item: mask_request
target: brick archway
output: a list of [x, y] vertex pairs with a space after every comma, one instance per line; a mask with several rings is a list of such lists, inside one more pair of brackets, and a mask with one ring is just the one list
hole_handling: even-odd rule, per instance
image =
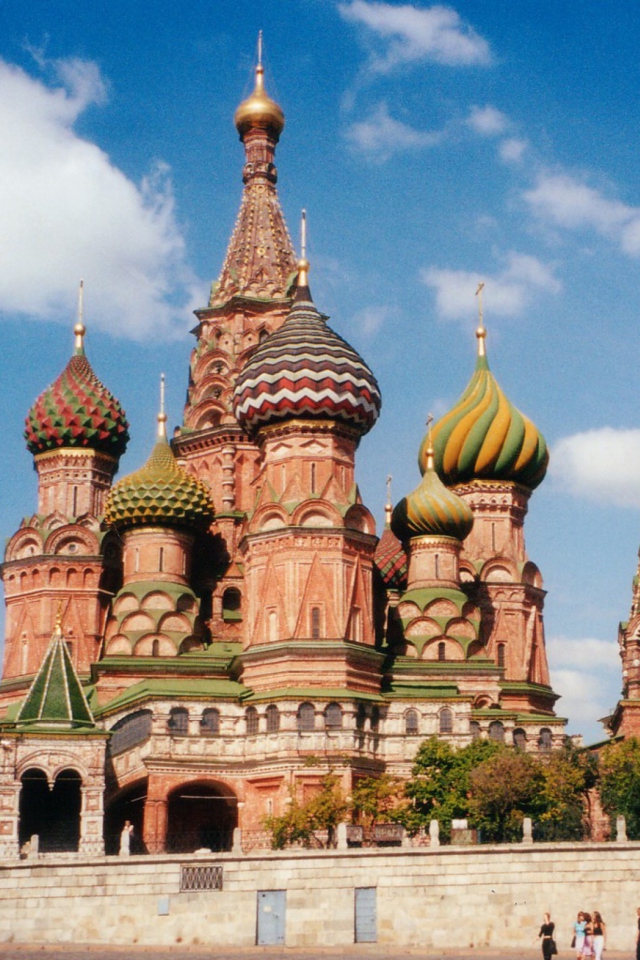
[[167, 852], [193, 852], [199, 849], [207, 848], [213, 851], [231, 850], [233, 840], [233, 830], [238, 824], [238, 814], [237, 797], [231, 789], [220, 782], [204, 779], [199, 779], [184, 784], [171, 791], [167, 798], [167, 824], [166, 847]]

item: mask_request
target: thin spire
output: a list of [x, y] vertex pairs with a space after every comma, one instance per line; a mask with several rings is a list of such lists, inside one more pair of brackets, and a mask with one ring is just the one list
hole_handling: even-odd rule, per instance
[[54, 637], [58, 638], [62, 638], [62, 609], [63, 601], [59, 600], [56, 616], [54, 631]]
[[386, 479], [387, 495], [387, 500], [385, 506], [385, 526], [390, 528], [392, 513], [392, 504], [391, 491], [392, 475], [389, 474]]
[[309, 281], [308, 277], [310, 266], [306, 256], [307, 236], [306, 211], [304, 208], [301, 212], [301, 256], [297, 263], [298, 273], [296, 300], [310, 300]]
[[257, 65], [261, 67], [262, 66], [263, 52], [263, 31], [259, 30], [258, 36], [257, 57]]
[[167, 416], [165, 412], [165, 376], [162, 372], [160, 380], [160, 411], [157, 417], [158, 427], [157, 433], [158, 439], [167, 440], [167, 429], [166, 431]]
[[482, 357], [486, 356], [485, 340], [486, 336], [486, 331], [483, 318], [483, 310], [482, 293], [485, 283], [483, 282], [479, 282], [476, 292], [478, 299], [479, 323], [476, 332], [476, 336], [478, 340], [478, 356]]
[[254, 95], [264, 93], [264, 76], [263, 55], [263, 41], [262, 30], [260, 30], [258, 34], [257, 59], [256, 70], [256, 77]]
[[432, 439], [432, 424], [434, 420], [433, 414], [429, 413], [426, 421], [427, 429], [427, 440], [426, 459], [425, 472], [435, 469], [435, 464], [434, 451]]
[[77, 322], [74, 327], [75, 341], [75, 355], [84, 355], [84, 345], [83, 340], [86, 330], [84, 323], [84, 282], [81, 278], [79, 285], [78, 298], [78, 305]]

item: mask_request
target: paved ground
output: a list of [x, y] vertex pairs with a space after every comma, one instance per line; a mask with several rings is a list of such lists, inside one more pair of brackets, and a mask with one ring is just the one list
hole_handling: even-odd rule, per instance
[[[124, 960], [125, 956], [136, 960], [145, 960], [152, 957], [157, 960], [198, 960], [205, 957], [209, 960], [404, 960], [408, 957], [418, 960], [540, 960], [540, 949], [493, 950], [484, 948], [466, 951], [446, 950], [429, 950], [417, 948], [401, 949], [376, 945], [353, 945], [342, 948], [295, 949], [284, 947], [220, 948], [187, 947], [161, 948], [133, 946], [129, 947], [103, 947], [68, 945], [26, 945], [0, 944], [0, 960]], [[631, 947], [628, 953], [606, 951], [606, 960], [633, 960], [636, 951]], [[574, 954], [570, 951], [561, 951], [557, 960], [573, 960]]]

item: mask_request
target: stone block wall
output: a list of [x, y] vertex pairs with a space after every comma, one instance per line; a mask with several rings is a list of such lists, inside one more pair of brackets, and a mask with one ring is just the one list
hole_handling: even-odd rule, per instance
[[[354, 942], [354, 902], [356, 887], [376, 887], [378, 944], [431, 949], [492, 947], [513, 950], [530, 948], [545, 911], [550, 911], [556, 924], [560, 953], [569, 953], [572, 923], [578, 910], [600, 910], [607, 924], [609, 950], [634, 950], [637, 908], [640, 903], [640, 843], [520, 845], [516, 846], [339, 851], [306, 851], [238, 856], [233, 854], [79, 859], [72, 861], [15, 861], [0, 865], [0, 943], [52, 943], [251, 946], [256, 942], [257, 892], [286, 890], [286, 946], [343, 946]], [[180, 891], [182, 865], [217, 863], [223, 866], [223, 890]]]

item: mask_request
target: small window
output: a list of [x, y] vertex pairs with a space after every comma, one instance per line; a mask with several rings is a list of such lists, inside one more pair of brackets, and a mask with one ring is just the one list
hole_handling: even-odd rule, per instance
[[445, 707], [440, 711], [439, 718], [439, 732], [442, 734], [449, 734], [453, 732], [453, 715], [451, 710]]
[[222, 612], [224, 621], [238, 621], [242, 619], [241, 610], [241, 592], [236, 588], [232, 587], [224, 590], [222, 601]]
[[297, 717], [297, 728], [299, 732], [305, 732], [315, 730], [315, 709], [313, 703], [305, 702], [299, 706]]
[[470, 732], [472, 740], [475, 741], [481, 739], [481, 728], [479, 722], [471, 720], [470, 723]]
[[259, 726], [259, 717], [256, 707], [251, 706], [246, 709], [245, 715], [246, 727], [246, 734], [249, 736], [253, 736], [258, 734]]
[[321, 612], [319, 607], [315, 606], [311, 608], [311, 639], [319, 639], [321, 632]]
[[405, 715], [405, 731], [407, 735], [417, 735], [419, 732], [419, 722], [417, 710], [409, 709]]
[[497, 662], [499, 667], [504, 668], [505, 664], [505, 644], [500, 642], [497, 646]]
[[379, 706], [374, 704], [371, 711], [371, 720], [370, 725], [372, 730], [377, 732], [379, 727], [380, 721], [380, 710]]
[[278, 623], [277, 612], [274, 610], [270, 610], [268, 614], [268, 638], [270, 642], [276, 642], [278, 638]]
[[504, 727], [502, 722], [496, 720], [491, 722], [489, 726], [489, 738], [495, 742], [504, 743], [505, 735]]
[[518, 728], [513, 731], [513, 740], [514, 746], [518, 749], [524, 750], [526, 746], [526, 734], [524, 730], [520, 728]]
[[445, 643], [446, 642], [442, 641], [438, 643], [438, 661], [443, 662], [446, 660], [446, 648]]
[[201, 734], [211, 736], [218, 735], [220, 731], [220, 714], [219, 710], [215, 708], [203, 710], [201, 721]]
[[160, 643], [157, 638], [152, 641], [152, 657], [158, 657], [160, 650]]
[[541, 752], [550, 752], [552, 748], [552, 731], [548, 728], [542, 728], [540, 731], [539, 744], [539, 748]]
[[343, 717], [343, 712], [340, 704], [334, 702], [327, 705], [324, 712], [325, 723], [325, 727], [327, 730], [334, 729], [339, 729], [342, 727]]
[[188, 726], [189, 718], [188, 711], [184, 708], [172, 708], [170, 712], [168, 723], [168, 730], [174, 735], [186, 735], [188, 732]]
[[267, 706], [265, 713], [266, 717], [266, 727], [267, 733], [277, 733], [280, 728], [280, 713], [278, 708], [274, 703]]

